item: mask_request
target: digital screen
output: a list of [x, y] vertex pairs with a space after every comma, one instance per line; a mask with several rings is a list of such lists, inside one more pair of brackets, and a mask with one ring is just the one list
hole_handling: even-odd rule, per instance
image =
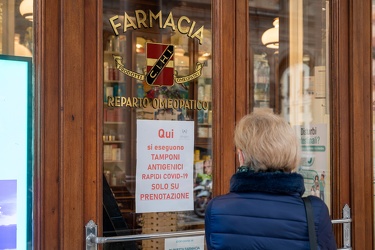
[[32, 185], [31, 184], [32, 162], [32, 133], [31, 129], [32, 125], [32, 99], [33, 97], [31, 79], [31, 58], [23, 57], [0, 55], [0, 163], [0, 250], [7, 249], [27, 249], [31, 238]]

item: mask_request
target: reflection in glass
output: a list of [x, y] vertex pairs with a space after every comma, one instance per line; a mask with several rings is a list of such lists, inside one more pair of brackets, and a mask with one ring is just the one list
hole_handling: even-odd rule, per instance
[[329, 127], [330, 122], [329, 109], [329, 92], [328, 49], [329, 41], [328, 37], [329, 1], [300, 1], [296, 0], [282, 1], [273, 1], [269, 3], [259, 0], [249, 0], [250, 10], [250, 57], [252, 62], [250, 66], [251, 78], [251, 108], [254, 110], [258, 108], [266, 108], [282, 115], [294, 127], [297, 134], [300, 139], [302, 156], [298, 171], [304, 176], [305, 182], [306, 195], [316, 195], [325, 201], [330, 208], [331, 204], [331, 192], [330, 188], [331, 172], [329, 147], [330, 147]]
[[32, 0], [16, 1], [4, 1], [0, 0], [0, 54], [22, 56], [31, 57], [33, 49], [33, 21], [33, 11], [32, 6], [33, 2]]

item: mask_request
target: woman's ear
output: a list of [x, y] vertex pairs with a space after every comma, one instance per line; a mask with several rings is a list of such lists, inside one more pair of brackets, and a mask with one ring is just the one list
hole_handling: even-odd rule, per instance
[[238, 149], [237, 151], [238, 155], [238, 159], [239, 159], [240, 166], [243, 166], [244, 162], [244, 158], [242, 150]]

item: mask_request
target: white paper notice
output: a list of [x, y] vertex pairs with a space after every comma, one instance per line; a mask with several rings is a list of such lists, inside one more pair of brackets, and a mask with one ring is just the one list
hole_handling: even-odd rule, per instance
[[173, 238], [169, 238], [165, 239], [165, 250], [204, 250], [204, 236], [199, 236], [195, 237], [185, 237]]
[[194, 121], [142, 120], [137, 120], [137, 155], [136, 178], [136, 213], [157, 212], [182, 211], [193, 210], [193, 166], [194, 144]]

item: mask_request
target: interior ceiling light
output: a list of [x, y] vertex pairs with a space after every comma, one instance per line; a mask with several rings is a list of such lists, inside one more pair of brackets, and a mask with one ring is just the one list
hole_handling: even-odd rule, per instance
[[279, 18], [275, 18], [273, 24], [274, 27], [269, 29], [264, 32], [261, 39], [263, 44], [268, 48], [277, 49], [279, 48]]
[[23, 0], [20, 5], [19, 9], [22, 16], [26, 19], [30, 21], [33, 21], [33, 0]]

